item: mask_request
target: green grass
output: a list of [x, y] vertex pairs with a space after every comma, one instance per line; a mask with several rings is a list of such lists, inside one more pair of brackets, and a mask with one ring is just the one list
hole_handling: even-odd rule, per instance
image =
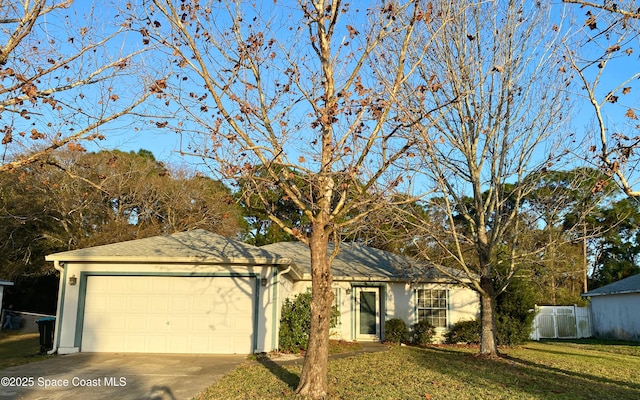
[[0, 332], [0, 370], [9, 367], [46, 359], [53, 356], [44, 355], [40, 354], [39, 333], [28, 333]]
[[[420, 348], [395, 346], [384, 352], [358, 355], [354, 357], [331, 360], [329, 368], [329, 397], [333, 399], [589, 399], [640, 399], [640, 393], [640, 347], [627, 344], [615, 344], [568, 342], [531, 342], [524, 346], [502, 350], [505, 358], [489, 359], [477, 357], [477, 348], [460, 346], [435, 346]], [[300, 366], [282, 366], [267, 361], [262, 363], [252, 362], [241, 366], [199, 395], [197, 399], [266, 399], [295, 398], [294, 391], [299, 379]]]

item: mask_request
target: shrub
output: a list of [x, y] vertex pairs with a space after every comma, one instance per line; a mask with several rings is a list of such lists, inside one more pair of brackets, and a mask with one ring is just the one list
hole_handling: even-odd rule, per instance
[[279, 333], [279, 347], [281, 351], [296, 353], [307, 347], [310, 328], [310, 318], [311, 312], [310, 307], [311, 297], [311, 293], [304, 293], [296, 296], [292, 300], [287, 298], [282, 306]]
[[407, 328], [405, 322], [401, 319], [395, 318], [389, 320], [385, 322], [384, 331], [384, 336], [386, 341], [396, 344], [399, 344], [406, 341], [407, 335]]
[[412, 326], [412, 330], [411, 335], [413, 344], [419, 345], [423, 345], [430, 344], [433, 338], [435, 333], [435, 329], [427, 320], [422, 320]]
[[446, 343], [451, 344], [463, 343], [472, 344], [476, 344], [480, 343], [481, 324], [479, 320], [470, 320], [466, 321], [460, 321], [454, 324], [445, 335]]
[[[279, 350], [285, 352], [296, 353], [307, 349], [311, 323], [311, 292], [296, 295], [293, 299], [286, 299], [282, 307], [279, 334]], [[331, 323], [332, 329], [336, 326], [339, 314], [338, 308], [334, 306], [332, 310]]]
[[496, 301], [496, 323], [498, 344], [510, 346], [522, 344], [529, 339], [535, 315], [535, 313], [529, 311], [535, 307], [535, 295], [530, 286], [524, 281], [516, 279], [512, 281], [507, 290], [498, 297]]
[[[513, 280], [506, 291], [496, 298], [496, 319], [497, 341], [499, 345], [512, 346], [522, 344], [529, 338], [535, 314], [529, 311], [535, 307], [535, 298], [532, 289], [523, 280]], [[463, 321], [454, 324], [445, 336], [447, 343], [480, 343], [481, 333], [481, 320]]]

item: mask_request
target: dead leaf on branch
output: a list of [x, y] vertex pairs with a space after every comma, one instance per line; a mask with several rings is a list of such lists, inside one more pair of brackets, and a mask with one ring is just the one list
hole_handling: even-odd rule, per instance
[[9, 131], [7, 132], [6, 132], [1, 143], [3, 145], [5, 145], [11, 142], [12, 142], [12, 133], [13, 132]]
[[619, 170], [619, 163], [618, 161], [614, 161], [610, 166], [611, 171], [615, 173], [616, 172]]
[[157, 80], [151, 85], [150, 89], [152, 93], [162, 93], [165, 88], [166, 90], [167, 85], [166, 84], [166, 79], [159, 79], [161, 80]]
[[22, 86], [21, 90], [25, 95], [29, 97], [33, 97], [36, 96], [37, 92], [37, 87], [31, 83], [29, 83]]
[[625, 117], [632, 119], [638, 119], [638, 118], [635, 113], [630, 107], [625, 114]]
[[42, 133], [36, 130], [37, 129], [32, 129], [31, 132], [31, 139], [36, 140], [40, 139], [44, 139], [46, 136]]
[[129, 64], [129, 58], [125, 58], [115, 64], [115, 67], [119, 69], [123, 69], [127, 67]]
[[87, 150], [82, 146], [81, 145], [76, 143], [70, 142], [67, 146], [70, 151], [76, 151], [83, 152]]
[[593, 30], [597, 29], [597, 22], [595, 16], [589, 10], [586, 15], [588, 16], [588, 19], [585, 21], [584, 26], [588, 26], [591, 30]]
[[604, 180], [598, 180], [591, 189], [591, 193], [600, 193], [604, 191], [604, 188], [608, 186], [608, 181]]
[[357, 35], [360, 33], [353, 27], [349, 25], [346, 25], [346, 27], [349, 33], [350, 39], [352, 39]]
[[610, 46], [606, 51], [606, 53], [612, 53], [620, 50], [620, 46], [618, 45], [613, 45], [615, 46]]

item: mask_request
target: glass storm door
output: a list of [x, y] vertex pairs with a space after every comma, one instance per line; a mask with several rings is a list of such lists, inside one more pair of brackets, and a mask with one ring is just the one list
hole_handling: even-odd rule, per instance
[[380, 315], [379, 288], [355, 288], [356, 302], [356, 340], [379, 340], [380, 336], [380, 322], [379, 317]]

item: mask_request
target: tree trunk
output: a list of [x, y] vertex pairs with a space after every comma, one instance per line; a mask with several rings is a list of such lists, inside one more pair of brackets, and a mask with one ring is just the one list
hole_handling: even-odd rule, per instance
[[327, 256], [328, 236], [324, 229], [314, 229], [311, 235], [310, 243], [312, 278], [311, 322], [309, 340], [298, 387], [296, 391], [299, 395], [315, 399], [327, 398], [327, 372], [328, 362], [330, 318], [333, 299], [333, 293], [331, 288], [332, 278], [329, 261]]
[[495, 298], [495, 289], [492, 281], [490, 278], [482, 277], [480, 282], [482, 290], [480, 294], [481, 298], [481, 335], [480, 354], [487, 356], [498, 356], [499, 354], [497, 346], [497, 332], [495, 318], [495, 309], [496, 305]]

